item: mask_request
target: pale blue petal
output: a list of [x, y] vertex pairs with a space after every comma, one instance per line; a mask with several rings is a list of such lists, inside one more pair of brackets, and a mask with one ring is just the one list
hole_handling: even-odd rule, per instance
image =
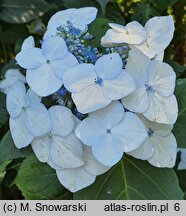
[[24, 83], [20, 81], [17, 81], [11, 88], [8, 93], [7, 96], [6, 103], [7, 109], [9, 113], [12, 118], [17, 118], [20, 114], [21, 113], [24, 106], [25, 106], [25, 102], [26, 90]]
[[[121, 121], [124, 117], [124, 109], [121, 103], [117, 101], [114, 101], [107, 106], [102, 109], [96, 111], [89, 114], [90, 118], [90, 119], [95, 118], [99, 122], [100, 126], [104, 127], [106, 129], [110, 129]], [[96, 124], [95, 127], [95, 131], [97, 132], [96, 128]], [[91, 122], [90, 123], [91, 125]]]
[[26, 102], [25, 102], [27, 106], [37, 103], [40, 103], [42, 98], [39, 96], [33, 91], [31, 90], [33, 89], [28, 89], [28, 90], [26, 94], [26, 100], [25, 98]]
[[77, 107], [78, 111], [84, 114], [92, 112], [102, 108], [110, 104], [111, 100], [108, 99], [103, 96], [102, 88], [98, 85], [97, 85], [94, 84], [87, 87], [80, 92], [78, 93], [72, 93], [72, 98]]
[[62, 137], [54, 135], [53, 136], [52, 140], [51, 153], [51, 158], [54, 163], [59, 166], [63, 168], [75, 168], [83, 165], [84, 164], [83, 157], [83, 153], [82, 144], [72, 132], [70, 135], [66, 137]]
[[140, 146], [145, 140], [148, 137], [147, 130], [143, 123], [134, 113], [126, 112], [124, 117], [123, 121], [114, 127], [112, 128], [111, 133], [114, 138], [117, 139], [117, 144], [122, 148], [124, 152], [127, 152], [132, 151]]
[[169, 96], [173, 94], [175, 86], [176, 80], [176, 75], [171, 66], [170, 66], [166, 63], [161, 62], [156, 60], [153, 60], [149, 65], [148, 72], [148, 76], [151, 83], [152, 88], [159, 93], [164, 96]]
[[50, 117], [51, 115], [52, 125], [52, 129], [51, 133], [55, 135], [58, 135], [64, 137], [70, 134], [72, 131], [74, 127], [74, 121], [73, 116], [71, 110], [65, 107], [61, 106], [53, 106], [49, 109]]
[[49, 137], [48, 136], [50, 135], [34, 139], [31, 144], [33, 150], [36, 156], [40, 162], [47, 162], [49, 158], [49, 151], [51, 143], [51, 141]]
[[96, 177], [95, 175], [90, 175], [92, 174], [87, 173], [83, 167], [78, 167], [80, 168], [56, 170], [57, 176], [62, 185], [70, 191], [74, 193], [90, 185], [95, 181]]
[[178, 116], [178, 106], [176, 98], [174, 95], [168, 97], [164, 97], [159, 94], [155, 92], [154, 95], [152, 95], [149, 97], [150, 101], [149, 107], [148, 108], [143, 114], [146, 118], [152, 121], [159, 123], [169, 124], [173, 124], [175, 123]]
[[51, 66], [56, 76], [60, 78], [61, 79], [63, 79], [64, 73], [71, 68], [79, 64], [78, 63], [78, 62], [74, 55], [70, 53], [68, 53], [67, 57], [63, 58], [65, 59], [53, 61], [51, 62]]
[[[104, 138], [107, 132], [106, 127], [104, 128], [96, 118], [92, 117], [89, 117], [85, 119], [78, 125], [76, 130], [75, 131], [76, 136], [82, 141], [85, 145], [92, 146], [96, 143], [100, 143]], [[86, 130], [86, 134], [85, 132]]]
[[42, 50], [44, 55], [47, 60], [60, 60], [66, 57], [68, 53], [67, 47], [65, 42], [63, 38], [59, 36], [52, 36], [54, 37], [50, 37], [44, 40], [42, 44]]
[[34, 70], [28, 70], [26, 75], [26, 79], [29, 85], [34, 92], [36, 92], [37, 95], [44, 97], [54, 93], [58, 91], [62, 85], [62, 80], [55, 76], [50, 65], [48, 64], [44, 64], [43, 66], [38, 68]]
[[92, 151], [90, 147], [86, 147], [85, 145], [84, 150], [84, 156], [85, 160], [84, 169], [89, 173], [96, 176], [99, 175], [100, 175], [108, 171], [110, 168], [109, 166], [105, 166], [101, 164], [101, 163], [97, 161], [95, 157], [93, 156]]
[[134, 91], [135, 89], [135, 84], [133, 80], [128, 73], [126, 73], [123, 69], [122, 72], [115, 78], [111, 80], [105, 80], [102, 87], [103, 93], [105, 97], [111, 100], [117, 100], [123, 98], [123, 97], [128, 95]]
[[150, 138], [147, 138], [142, 145], [141, 145], [136, 149], [130, 152], [127, 152], [127, 154], [132, 156], [138, 159], [145, 160], [147, 160], [151, 158], [153, 154], [154, 151], [153, 146], [149, 139]]
[[34, 48], [35, 46], [35, 42], [33, 36], [30, 36], [28, 37], [24, 40], [22, 44], [21, 51], [26, 50], [24, 49]]
[[40, 103], [36, 103], [34, 104], [29, 106], [26, 110], [26, 125], [31, 135], [32, 135], [35, 137], [37, 137], [43, 135], [47, 133], [51, 130], [52, 126], [51, 119], [48, 111], [44, 105]]
[[26, 119], [24, 111], [18, 118], [14, 119], [13, 120], [11, 117], [9, 122], [11, 134], [16, 147], [19, 148], [23, 148], [27, 146], [32, 142], [33, 138], [33, 137], [29, 132], [26, 126]]
[[46, 60], [41, 49], [39, 48], [32, 48], [28, 49], [25, 49], [18, 53], [15, 58], [18, 64], [25, 69], [29, 69], [29, 70], [37, 68], [43, 65], [46, 61]]
[[172, 133], [166, 137], [162, 137], [154, 135], [151, 139], [151, 143], [153, 144], [154, 152], [152, 156], [148, 161], [151, 165], [158, 167], [166, 167], [171, 168], [175, 166], [176, 159], [177, 153], [177, 145], [176, 140], [173, 134]]
[[103, 139], [99, 142], [96, 143], [92, 148], [92, 152], [95, 158], [102, 164], [106, 166], [112, 166], [114, 165], [122, 158], [123, 152], [118, 146], [116, 142], [118, 140], [113, 139], [111, 135], [107, 135], [106, 134], [105, 139]]
[[104, 55], [98, 59], [95, 65], [96, 72], [97, 76], [102, 78], [104, 80], [109, 80], [113, 79], [119, 75], [121, 73], [123, 64], [120, 55], [116, 53], [114, 53], [110, 54]]
[[146, 90], [144, 86], [140, 85], [142, 86], [137, 86], [137, 89], [133, 92], [127, 96], [122, 99], [122, 102], [125, 108], [133, 112], [142, 113], [146, 111], [149, 105], [149, 98]]
[[91, 64], [80, 64], [70, 69], [63, 75], [63, 79], [64, 85], [68, 91], [76, 93], [81, 91], [88, 86], [92, 85], [94, 84], [97, 77], [95, 73], [94, 66]]

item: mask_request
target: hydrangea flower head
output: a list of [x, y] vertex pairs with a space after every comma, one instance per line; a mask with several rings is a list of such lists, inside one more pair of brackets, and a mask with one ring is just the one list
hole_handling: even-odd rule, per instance
[[58, 166], [65, 168], [74, 168], [83, 165], [82, 155], [83, 155], [82, 145], [73, 132], [74, 126], [74, 118], [72, 112], [68, 108], [61, 106], [52, 106], [49, 110], [50, 115], [52, 122], [52, 128], [50, 132], [39, 138], [35, 138], [31, 144], [34, 151], [38, 159], [42, 162], [47, 162], [50, 160]]
[[174, 136], [171, 132], [171, 131], [173, 127], [172, 125], [161, 124], [153, 122], [150, 121], [141, 115], [139, 115], [140, 119], [142, 120], [146, 127], [148, 136], [142, 145], [138, 148], [131, 152], [126, 153], [130, 155], [139, 159], [148, 160], [149, 163], [154, 166], [159, 167], [172, 167], [175, 165], [177, 152], [177, 145], [176, 140]]
[[22, 49], [20, 53], [17, 54], [16, 59], [19, 65], [24, 68], [27, 69], [26, 78], [27, 81], [32, 90], [40, 96], [47, 96], [59, 90], [63, 83], [62, 79], [64, 74], [66, 70], [73, 66], [78, 64], [76, 58], [70, 53], [69, 53], [66, 45], [64, 39], [59, 36], [50, 37], [43, 41], [41, 49], [36, 47], [30, 48], [26, 48]]
[[32, 141], [34, 137], [37, 137], [43, 135], [51, 130], [51, 120], [48, 112], [44, 105], [41, 102], [41, 98], [39, 97], [31, 90], [29, 89], [26, 93], [26, 89], [24, 83], [20, 81], [17, 81], [8, 92], [7, 97], [7, 109], [10, 115], [10, 128], [13, 139], [15, 144], [17, 148], [22, 148], [28, 146]]
[[5, 78], [1, 81], [0, 82], [0, 89], [3, 93], [7, 94], [9, 90], [16, 81], [22, 81], [24, 84], [26, 81], [26, 80], [25, 76], [21, 74], [21, 72], [17, 69], [8, 69], [5, 74]]
[[88, 118], [84, 119], [78, 126], [75, 132], [77, 137], [86, 145], [91, 146], [94, 157], [101, 163], [106, 166], [111, 166], [118, 162], [121, 158], [124, 152], [132, 151], [133, 150], [140, 146], [147, 136], [145, 127], [138, 117], [133, 113], [127, 112], [125, 113], [122, 105], [119, 101], [114, 101], [109, 105], [102, 109], [95, 111], [97, 112], [90, 113]]
[[98, 59], [95, 65], [91, 64], [80, 64], [70, 69], [65, 73], [63, 78], [64, 84], [68, 91], [72, 92], [72, 98], [77, 107], [78, 111], [84, 114], [97, 110], [104, 107], [109, 104], [113, 100], [117, 100], [129, 94], [134, 91], [135, 87], [134, 83], [132, 79], [125, 70], [122, 69], [123, 64], [121, 59], [119, 55], [115, 53], [111, 54], [104, 55]]
[[82, 31], [82, 32], [86, 32], [88, 28], [88, 26], [87, 25], [91, 23], [96, 17], [97, 13], [97, 9], [94, 7], [85, 7], [83, 8], [76, 9], [74, 8], [68, 9], [58, 12], [52, 16], [48, 23], [47, 30], [44, 36], [44, 38], [46, 38], [50, 36], [54, 36], [57, 34], [58, 30], [58, 28], [62, 26], [64, 27], [70, 22], [74, 28], [74, 29], [78, 29]]
[[123, 105], [129, 110], [133, 112], [142, 113], [147, 118], [152, 121], [160, 123], [170, 124], [174, 124], [177, 118], [178, 110], [177, 101], [173, 93], [174, 93], [176, 75], [172, 68], [167, 64], [157, 60], [151, 60], [147, 57], [140, 51], [138, 49], [134, 49], [129, 52], [129, 56], [128, 61], [126, 66], [126, 70], [136, 82], [136, 90], [126, 97], [122, 99]]

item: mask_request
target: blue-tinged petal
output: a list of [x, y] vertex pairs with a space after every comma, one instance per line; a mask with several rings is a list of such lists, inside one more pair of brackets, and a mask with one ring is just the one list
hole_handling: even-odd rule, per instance
[[51, 115], [52, 125], [52, 129], [51, 133], [54, 135], [58, 135], [64, 137], [70, 134], [72, 131], [74, 127], [74, 121], [73, 116], [71, 110], [65, 107], [61, 106], [53, 106], [49, 109], [50, 117]]
[[15, 119], [11, 118], [10, 119], [9, 123], [12, 137], [16, 147], [19, 148], [23, 148], [27, 146], [32, 142], [33, 138], [33, 137], [29, 132], [26, 126], [26, 117], [24, 111], [19, 117]]
[[95, 158], [102, 164], [106, 166], [112, 166], [114, 165], [122, 158], [123, 152], [119, 146], [118, 147], [117, 139], [113, 138], [114, 137], [110, 134], [105, 136], [105, 139], [103, 139], [99, 142], [92, 146], [92, 152]]
[[146, 111], [149, 105], [149, 98], [146, 90], [144, 86], [140, 85], [142, 86], [137, 86], [137, 89], [133, 92], [127, 96], [123, 98], [122, 97], [122, 102], [125, 108], [133, 112], [142, 113]]
[[132, 151], [140, 146], [145, 140], [148, 137], [147, 130], [143, 123], [134, 113], [126, 112], [124, 117], [123, 121], [114, 127], [112, 128], [111, 133], [114, 138], [117, 139], [117, 144], [122, 148], [124, 152], [127, 152]]
[[[114, 101], [107, 106], [102, 109], [96, 111], [89, 114], [89, 115], [92, 120], [92, 116], [95, 120], [96, 118], [100, 125], [106, 129], [110, 129], [121, 121], [124, 117], [124, 109], [121, 103], [117, 101]], [[95, 127], [96, 129], [96, 124]], [[96, 131], [97, 133], [97, 130]]]
[[47, 60], [51, 61], [56, 60], [60, 60], [64, 58], [68, 55], [68, 50], [65, 42], [63, 38], [59, 36], [52, 36], [54, 37], [50, 37], [44, 40], [42, 44], [42, 50], [44, 55]]
[[148, 73], [147, 71], [150, 61], [152, 61], [139, 50], [135, 48], [133, 48], [133, 49], [129, 51], [129, 55], [126, 66], [126, 70], [129, 74], [136, 82], [143, 83], [148, 80]]
[[58, 91], [62, 85], [62, 80], [55, 76], [55, 75], [50, 65], [48, 64], [44, 64], [44, 65], [34, 70], [28, 70], [26, 75], [26, 79], [29, 85], [33, 91], [37, 93], [37, 95], [44, 97], [54, 93]]
[[127, 152], [127, 154], [132, 156], [138, 159], [145, 160], [147, 160], [151, 158], [153, 154], [154, 150], [153, 146], [148, 137], [143, 143], [143, 144], [138, 147], [137, 149], [133, 150], [134, 151]]
[[84, 169], [89, 173], [96, 176], [99, 175], [103, 174], [104, 173], [110, 169], [110, 167], [109, 166], [105, 166], [101, 164], [101, 163], [97, 161], [95, 157], [94, 157], [92, 153], [92, 149], [90, 147], [86, 147], [85, 145], [84, 150], [84, 161], [85, 159]]
[[35, 137], [37, 137], [43, 135], [47, 133], [51, 130], [52, 126], [51, 119], [48, 111], [44, 105], [40, 103], [34, 103], [27, 108], [25, 114], [26, 112], [26, 125], [31, 135], [32, 135]]
[[26, 79], [24, 75], [22, 75], [18, 69], [8, 69], [5, 74], [5, 78], [1, 81], [0, 82], [0, 90], [6, 94], [7, 94], [9, 90], [16, 81], [22, 81], [24, 84], [26, 81]]
[[28, 37], [24, 40], [22, 44], [21, 51], [27, 49], [36, 47], [35, 46], [35, 42], [33, 36], [30, 36]]
[[25, 98], [26, 101], [25, 102], [27, 107], [31, 105], [36, 103], [40, 103], [42, 98], [39, 96], [33, 91], [31, 90], [33, 89], [28, 89], [27, 93], [26, 94], [26, 100]]
[[152, 58], [157, 54], [161, 54], [164, 50], [169, 44], [173, 37], [174, 29], [174, 24], [173, 17], [171, 16], [162, 16], [158, 17], [159, 16], [149, 19], [145, 25], [145, 27], [147, 34], [147, 40], [143, 43], [139, 45], [135, 46], [139, 49], [147, 56], [150, 58]]
[[71, 133], [70, 135], [66, 137], [62, 137], [54, 135], [53, 136], [52, 140], [51, 153], [51, 158], [54, 163], [59, 166], [63, 168], [75, 168], [83, 165], [84, 164], [83, 157], [83, 151], [82, 144], [79, 139], [74, 135], [76, 134]]
[[123, 64], [120, 55], [116, 53], [114, 53], [110, 54], [104, 55], [98, 59], [95, 65], [95, 68], [97, 76], [102, 78], [104, 80], [109, 80], [113, 79], [119, 75], [121, 73]]
[[84, 8], [80, 8], [76, 10], [71, 13], [70, 14], [70, 20], [73, 24], [74, 26], [78, 28], [79, 26], [81, 29], [81, 26], [84, 27], [82, 26], [86, 27], [86, 25], [90, 24], [96, 17], [98, 10], [94, 7], [82, 7]]
[[25, 49], [18, 53], [15, 58], [18, 64], [25, 69], [27, 69], [29, 70], [37, 68], [43, 65], [46, 61], [46, 60], [41, 49], [39, 48], [28, 48], [30, 49]]
[[152, 88], [159, 93], [164, 96], [169, 96], [173, 94], [175, 86], [176, 80], [176, 75], [171, 66], [170, 66], [166, 63], [161, 62], [157, 60], [153, 60], [149, 65], [148, 72], [148, 76], [151, 83]]
[[100, 86], [98, 85], [91, 85], [87, 87], [80, 92], [78, 93], [72, 93], [72, 98], [74, 102], [76, 105], [77, 109], [79, 112], [84, 114], [92, 112], [102, 108], [110, 104], [111, 100], [108, 99], [103, 96], [102, 90]]
[[[102, 126], [98, 120], [94, 117], [89, 117], [85, 119], [77, 126], [77, 127], [75, 131], [76, 136], [82, 141], [85, 145], [92, 146], [97, 143], [101, 143], [105, 136], [106, 136], [107, 128]], [[86, 130], [86, 134], [85, 132]]]
[[26, 89], [24, 83], [20, 81], [17, 81], [11, 88], [8, 92], [6, 102], [7, 109], [9, 113], [12, 118], [17, 118], [21, 113], [25, 104]]
[[122, 98], [128, 95], [134, 91], [136, 87], [135, 88], [135, 84], [133, 80], [130, 76], [126, 71], [122, 70], [122, 72], [115, 78], [111, 80], [105, 80], [103, 83], [102, 90], [105, 97], [111, 100], [117, 100]]
[[178, 114], [178, 107], [176, 97], [173, 95], [168, 97], [164, 97], [160, 95], [161, 94], [155, 92], [154, 95], [152, 95], [149, 97], [150, 101], [148, 109], [143, 113], [144, 116], [151, 121], [153, 121], [159, 123], [170, 124], [174, 124], [176, 121]]
[[87, 172], [86, 171], [82, 165], [81, 167], [69, 169], [64, 169], [58, 170], [56, 171], [57, 175], [58, 178], [62, 185], [70, 191], [72, 192], [76, 192], [90, 185], [95, 181], [96, 177], [95, 175], [92, 175]]
[[68, 91], [76, 93], [84, 90], [86, 87], [94, 84], [97, 77], [95, 73], [94, 66], [91, 64], [80, 64], [70, 69], [63, 75], [63, 79], [64, 85]]
[[68, 53], [68, 54], [64, 59], [60, 60], [55, 60], [51, 62], [51, 66], [56, 76], [60, 78], [61, 79], [63, 79], [63, 77], [65, 73], [68, 70], [73, 67], [79, 64], [78, 63], [78, 62], [74, 55], [70, 53]]
[[177, 153], [177, 145], [176, 140], [173, 134], [171, 133], [166, 137], [162, 137], [155, 135], [151, 138], [151, 143], [153, 144], [154, 152], [152, 156], [148, 161], [151, 165], [158, 167], [166, 167], [171, 168], [175, 166], [176, 159]]
[[51, 144], [51, 139], [49, 138], [49, 134], [48, 136], [40, 137], [33, 140], [31, 144], [33, 150], [36, 156], [40, 162], [47, 162], [49, 158], [49, 152]]

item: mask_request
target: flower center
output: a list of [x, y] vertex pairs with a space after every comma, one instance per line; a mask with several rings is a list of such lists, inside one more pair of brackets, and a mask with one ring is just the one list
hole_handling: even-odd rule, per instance
[[154, 129], [150, 128], [148, 130], [148, 136], [151, 137], [152, 137], [154, 133]]
[[50, 64], [50, 60], [48, 58], [46, 61], [47, 64]]
[[147, 92], [155, 93], [155, 91], [150, 84], [149, 81], [146, 81], [145, 83], [145, 87]]
[[111, 129], [107, 129], [107, 134], [111, 134]]
[[98, 77], [95, 79], [95, 83], [101, 86], [103, 83], [103, 79], [100, 77]]

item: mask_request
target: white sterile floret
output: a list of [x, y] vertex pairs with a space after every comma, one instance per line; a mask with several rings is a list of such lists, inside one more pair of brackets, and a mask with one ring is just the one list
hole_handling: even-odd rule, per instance
[[174, 136], [171, 132], [173, 126], [171, 125], [162, 124], [151, 122], [141, 115], [139, 115], [140, 119], [142, 120], [146, 127], [146, 132], [148, 136], [141, 146], [133, 151], [127, 153], [136, 158], [144, 160], [148, 160], [149, 163], [154, 166], [159, 167], [173, 167], [175, 164], [177, 152], [177, 145], [176, 140]]
[[176, 98], [173, 93], [174, 93], [176, 75], [172, 68], [167, 64], [157, 60], [151, 60], [140, 51], [138, 49], [134, 49], [129, 52], [129, 56], [126, 67], [126, 70], [136, 82], [136, 90], [128, 96], [123, 98], [122, 100], [124, 107], [133, 112], [141, 113], [150, 120], [160, 123], [170, 124], [174, 124], [177, 118], [178, 112], [178, 107]]
[[7, 94], [9, 90], [16, 81], [22, 81], [24, 84], [26, 81], [25, 76], [21, 74], [21, 72], [17, 69], [8, 69], [5, 74], [5, 76], [3, 80], [1, 81], [0, 82], [0, 91], [1, 91], [6, 94]]
[[62, 26], [64, 27], [68, 24], [66, 23], [69, 22], [76, 28], [79, 29], [84, 32], [86, 32], [88, 28], [88, 26], [87, 25], [91, 23], [96, 17], [97, 13], [97, 9], [94, 7], [85, 7], [77, 9], [74, 8], [68, 9], [58, 12], [51, 17], [49, 21], [47, 26], [47, 30], [44, 36], [44, 38], [46, 38], [50, 36], [54, 36], [56, 35], [58, 31], [57, 29]]
[[142, 25], [135, 21], [129, 23], [125, 26], [120, 25], [116, 24], [109, 24], [111, 28], [111, 29], [107, 30], [106, 34], [105, 35], [101, 40], [101, 44], [104, 46], [108, 47], [113, 46], [119, 46], [124, 44], [127, 43], [132, 46], [131, 47], [131, 48], [135, 47], [141, 50], [144, 54], [150, 58], [153, 58], [157, 56], [162, 54], [165, 49], [169, 44], [173, 37], [174, 29], [174, 24], [173, 17], [171, 16], [158, 16], [160, 17], [155, 17], [148, 20], [144, 27]]
[[31, 90], [29, 89], [26, 93], [26, 89], [24, 83], [20, 81], [17, 81], [12, 87], [9, 91], [7, 95], [7, 109], [10, 115], [10, 128], [13, 139], [15, 144], [17, 148], [21, 148], [25, 147], [31, 143], [34, 137], [37, 137], [43, 135], [49, 131], [51, 130], [51, 120], [48, 112], [44, 105], [41, 102], [41, 98], [39, 97]]
[[166, 16], [154, 17], [148, 20], [144, 27], [147, 33], [147, 40], [142, 43], [138, 45], [136, 45], [136, 48], [140, 49], [144, 54], [150, 58], [152, 58], [156, 55], [158, 55], [162, 53], [172, 40], [174, 32], [174, 23], [173, 18], [170, 14], [170, 16]]
[[61, 106], [52, 106], [49, 110], [50, 115], [52, 122], [52, 128], [50, 132], [45, 135], [41, 137], [35, 138], [31, 144], [32, 148], [38, 159], [42, 162], [49, 162], [49, 160], [57, 166], [65, 168], [73, 168], [81, 166], [84, 163], [82, 157], [83, 155], [82, 144], [78, 138], [75, 135], [73, 131], [74, 127], [74, 118], [71, 110], [65, 107]]
[[97, 175], [100, 175], [104, 173], [110, 169], [110, 167], [105, 166], [101, 164], [96, 160], [92, 154], [91, 148], [89, 147], [84, 146], [83, 156], [84, 160], [84, 164], [82, 166], [75, 168], [70, 169], [56, 168], [56, 170], [57, 176], [62, 185], [72, 192], [76, 192], [92, 184], [95, 180]]
[[63, 78], [64, 84], [68, 91], [72, 92], [72, 98], [77, 107], [78, 111], [82, 113], [88, 113], [99, 109], [104, 107], [109, 104], [113, 100], [117, 100], [129, 94], [134, 91], [135, 87], [134, 82], [125, 70], [122, 69], [123, 64], [121, 58], [116, 52], [112, 54], [104, 55], [98, 59], [95, 65], [91, 64], [80, 64], [70, 69], [65, 73]]
[[19, 65], [24, 68], [27, 69], [26, 78], [27, 81], [32, 90], [40, 96], [47, 96], [59, 90], [63, 83], [62, 78], [63, 80], [63, 75], [69, 68], [78, 64], [77, 59], [70, 53], [69, 53], [64, 39], [59, 36], [50, 37], [43, 41], [41, 49], [34, 47], [28, 47], [31, 43], [23, 42], [27, 44], [23, 46], [21, 52], [17, 54], [16, 59]]
[[102, 37], [101, 41], [101, 45], [104, 46], [116, 46], [121, 45], [126, 43], [131, 44], [139, 44], [146, 40], [146, 32], [144, 28], [141, 24], [136, 21], [134, 21], [129, 23], [125, 26], [121, 25], [112, 23], [109, 23], [109, 26], [112, 28], [108, 30], [107, 31], [104, 37]]
[[111, 166], [117, 163], [121, 158], [124, 152], [132, 151], [141, 145], [147, 136], [145, 127], [138, 117], [133, 113], [127, 112], [125, 113], [122, 105], [119, 101], [115, 101], [106, 107], [95, 112], [89, 114], [89, 117], [83, 120], [77, 127], [75, 131], [76, 135], [84, 144], [92, 147], [93, 154], [97, 160], [101, 163], [106, 166]]

